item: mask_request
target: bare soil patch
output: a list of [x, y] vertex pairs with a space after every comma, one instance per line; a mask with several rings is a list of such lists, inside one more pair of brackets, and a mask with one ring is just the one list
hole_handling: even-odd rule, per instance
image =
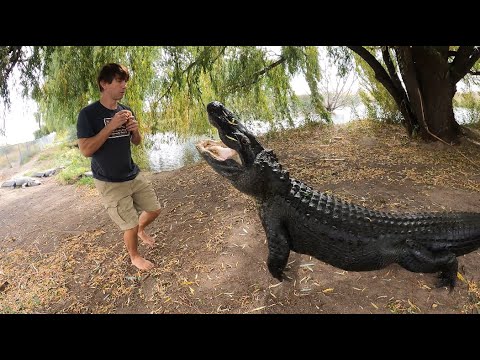
[[[411, 273], [396, 265], [372, 272], [346, 272], [307, 256], [291, 252], [287, 274], [291, 280], [280, 283], [271, 277], [266, 267], [267, 249], [265, 236], [252, 199], [239, 192], [204, 163], [200, 162], [177, 170], [149, 174], [162, 205], [161, 216], [148, 228], [158, 245], [151, 249], [141, 245], [141, 252], [157, 266], [150, 272], [140, 272], [130, 264], [120, 232], [110, 220], [100, 204], [96, 190], [57, 183], [56, 178], [45, 178], [40, 186], [23, 189], [0, 189], [0, 313], [305, 313], [309, 314], [324, 313], [476, 313], [480, 308], [480, 250], [459, 257], [460, 278], [453, 292], [434, 288], [435, 275]], [[411, 212], [416, 211], [480, 211], [480, 168], [470, 162], [479, 160], [479, 148], [466, 142], [454, 148], [439, 144], [426, 144], [409, 139], [400, 127], [357, 121], [349, 126], [319, 127], [291, 130], [271, 138], [261, 139], [264, 145], [274, 149], [279, 159], [292, 176], [321, 191], [329, 191], [350, 201], [379, 210]], [[17, 172], [32, 166], [34, 159]], [[0, 180], [8, 177], [3, 173]]]

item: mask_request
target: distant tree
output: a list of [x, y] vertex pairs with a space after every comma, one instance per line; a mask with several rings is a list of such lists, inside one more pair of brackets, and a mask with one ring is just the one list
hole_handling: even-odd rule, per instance
[[459, 110], [463, 112], [463, 118], [465, 123], [472, 124], [480, 124], [480, 93], [475, 91], [470, 90], [459, 94], [457, 93], [454, 99], [454, 104]]
[[162, 90], [152, 99], [154, 118], [158, 119], [157, 126], [161, 129], [173, 129], [178, 132], [204, 133], [210, 127], [205, 117], [205, 107], [208, 102], [216, 100], [226, 103], [245, 119], [255, 119], [269, 121], [288, 119], [292, 120], [296, 99], [289, 80], [296, 74], [303, 74], [310, 86], [314, 88], [312, 99], [313, 106], [318, 113], [324, 112], [322, 98], [317, 89], [317, 85], [320, 75], [317, 59], [319, 50], [315, 47], [278, 47], [278, 51], [265, 47], [247, 46], [179, 47], [162, 47], [162, 55], [158, 66], [162, 71], [159, 81], [163, 83]]
[[323, 103], [326, 110], [330, 113], [338, 109], [348, 106], [353, 94], [352, 90], [358, 79], [358, 77], [355, 71], [350, 71], [341, 76], [338, 73], [338, 69], [333, 58], [329, 57], [326, 51], [322, 51], [319, 56], [319, 60], [321, 75], [318, 85], [319, 91], [325, 101]]

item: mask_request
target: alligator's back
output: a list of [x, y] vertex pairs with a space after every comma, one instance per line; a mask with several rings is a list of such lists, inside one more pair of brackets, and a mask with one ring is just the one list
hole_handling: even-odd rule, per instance
[[344, 201], [337, 197], [317, 191], [297, 180], [291, 178], [291, 187], [283, 201], [277, 197], [278, 212], [281, 212], [290, 236], [292, 251], [311, 255], [335, 266], [351, 270], [368, 270], [380, 268], [397, 261], [398, 257], [405, 251], [405, 243], [409, 241], [426, 251], [434, 253], [449, 251], [458, 256], [473, 251], [480, 246], [480, 213], [431, 213], [401, 214], [370, 210], [364, 207]]

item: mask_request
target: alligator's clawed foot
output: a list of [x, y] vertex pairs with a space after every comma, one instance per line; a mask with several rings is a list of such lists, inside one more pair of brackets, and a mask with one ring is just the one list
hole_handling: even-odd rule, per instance
[[283, 271], [278, 271], [273, 272], [270, 272], [273, 277], [281, 282], [286, 279], [285, 274], [284, 276]]
[[280, 275], [277, 275], [273, 277], [275, 278], [281, 282], [283, 282], [283, 281], [285, 278], [282, 272]]
[[455, 277], [450, 276], [450, 275], [443, 272], [441, 272], [438, 277], [436, 284], [435, 284], [437, 288], [445, 287], [449, 287], [449, 292], [451, 293], [455, 287], [456, 281]]

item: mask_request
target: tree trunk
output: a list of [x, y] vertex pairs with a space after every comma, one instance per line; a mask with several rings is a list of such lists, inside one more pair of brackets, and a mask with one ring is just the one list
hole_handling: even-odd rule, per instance
[[407, 92], [412, 104], [412, 109], [417, 119], [420, 126], [420, 134], [424, 139], [437, 140], [437, 137], [449, 143], [454, 142], [460, 133], [460, 127], [456, 121], [453, 112], [453, 97], [456, 91], [456, 87], [446, 75], [448, 72], [448, 65], [447, 58], [442, 56], [428, 48], [420, 47], [411, 47], [414, 66], [413, 70], [417, 81], [417, 86], [411, 87], [407, 86]]
[[453, 109], [453, 100], [456, 90], [456, 83], [462, 79], [480, 57], [480, 47], [459, 47], [458, 51], [454, 52], [455, 57], [453, 62], [449, 62], [451, 52], [448, 46], [425, 47], [421, 46], [401, 46], [393, 47], [401, 77], [402, 83], [397, 75], [397, 71], [392, 60], [388, 47], [383, 48], [382, 53], [386, 68], [365, 48], [361, 46], [348, 46], [351, 50], [355, 52], [374, 70], [376, 79], [381, 83], [394, 99], [404, 118], [403, 123], [410, 135], [416, 132], [425, 140], [440, 140], [450, 143], [456, 142], [461, 134], [461, 128], [455, 119]]
[[454, 117], [453, 106], [453, 97], [455, 93], [450, 84], [444, 80], [431, 76], [421, 81], [421, 89], [423, 108], [423, 113], [418, 114], [419, 122], [422, 128], [425, 123], [427, 128], [422, 129], [422, 137], [427, 138], [433, 134], [447, 142], [454, 142], [457, 138], [460, 132], [460, 128]]

